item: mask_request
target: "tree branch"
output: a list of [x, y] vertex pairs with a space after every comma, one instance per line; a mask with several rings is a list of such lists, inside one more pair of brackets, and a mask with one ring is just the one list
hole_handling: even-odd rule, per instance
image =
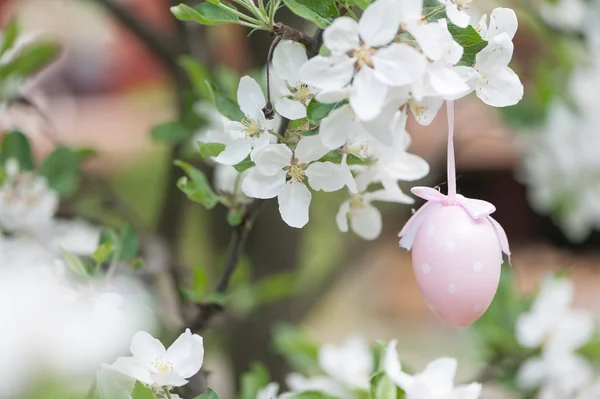
[[309, 58], [313, 57], [318, 54], [320, 46], [322, 42], [322, 30], [318, 29], [314, 36], [310, 36], [296, 29], [279, 22], [273, 25], [273, 33], [277, 36], [284, 40], [289, 40], [303, 44], [306, 47]]

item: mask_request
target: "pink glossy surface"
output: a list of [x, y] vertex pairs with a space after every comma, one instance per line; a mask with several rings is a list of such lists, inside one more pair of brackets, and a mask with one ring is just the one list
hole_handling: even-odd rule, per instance
[[412, 247], [413, 270], [420, 290], [427, 304], [440, 318], [449, 323], [460, 326], [466, 326], [477, 320], [489, 306], [497, 290], [501, 271], [502, 255], [498, 237], [490, 221], [484, 217], [475, 221], [461, 206], [444, 206], [431, 212], [418, 228]]

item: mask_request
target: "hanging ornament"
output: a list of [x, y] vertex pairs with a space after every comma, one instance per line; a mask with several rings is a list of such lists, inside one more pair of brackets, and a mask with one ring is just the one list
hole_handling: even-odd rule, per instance
[[400, 233], [400, 246], [412, 251], [413, 270], [420, 290], [429, 308], [442, 319], [451, 324], [461, 326], [469, 325], [482, 316], [489, 306], [497, 290], [503, 261], [503, 253], [510, 256], [509, 244], [503, 228], [490, 216], [495, 210], [495, 206], [486, 201], [468, 198], [456, 193], [456, 178], [453, 139], [454, 121], [454, 101], [447, 101], [449, 131], [448, 136], [448, 195], [444, 195], [437, 190], [427, 187], [415, 187], [411, 190], [413, 194], [427, 201], [409, 220]]

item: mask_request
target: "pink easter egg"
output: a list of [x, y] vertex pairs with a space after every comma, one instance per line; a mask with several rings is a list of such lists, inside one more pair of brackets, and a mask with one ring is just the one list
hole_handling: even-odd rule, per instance
[[502, 262], [502, 251], [498, 235], [491, 221], [485, 217], [478, 219], [471, 217], [463, 207], [457, 205], [451, 206], [445, 205], [431, 211], [418, 228], [412, 246], [412, 256], [413, 268], [419, 288], [428, 306], [443, 320], [453, 325], [466, 326], [480, 318], [490, 305], [498, 287]]

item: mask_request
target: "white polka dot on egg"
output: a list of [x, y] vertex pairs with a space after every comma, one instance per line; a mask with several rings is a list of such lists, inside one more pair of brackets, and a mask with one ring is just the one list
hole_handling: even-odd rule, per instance
[[424, 263], [421, 265], [421, 269], [424, 274], [428, 274], [431, 270], [431, 268], [429, 264], [428, 263]]
[[450, 284], [447, 288], [447, 292], [451, 294], [453, 294], [457, 292], [457, 288], [456, 285], [452, 284]]
[[483, 306], [481, 305], [475, 305], [473, 309], [473, 310], [475, 313], [479, 313], [483, 310]]
[[482, 271], [483, 267], [483, 264], [480, 262], [478, 261], [473, 263], [473, 269], [475, 272], [479, 272]]
[[454, 252], [456, 250], [456, 246], [455, 243], [451, 242], [447, 242], [445, 246], [446, 250], [449, 252]]

